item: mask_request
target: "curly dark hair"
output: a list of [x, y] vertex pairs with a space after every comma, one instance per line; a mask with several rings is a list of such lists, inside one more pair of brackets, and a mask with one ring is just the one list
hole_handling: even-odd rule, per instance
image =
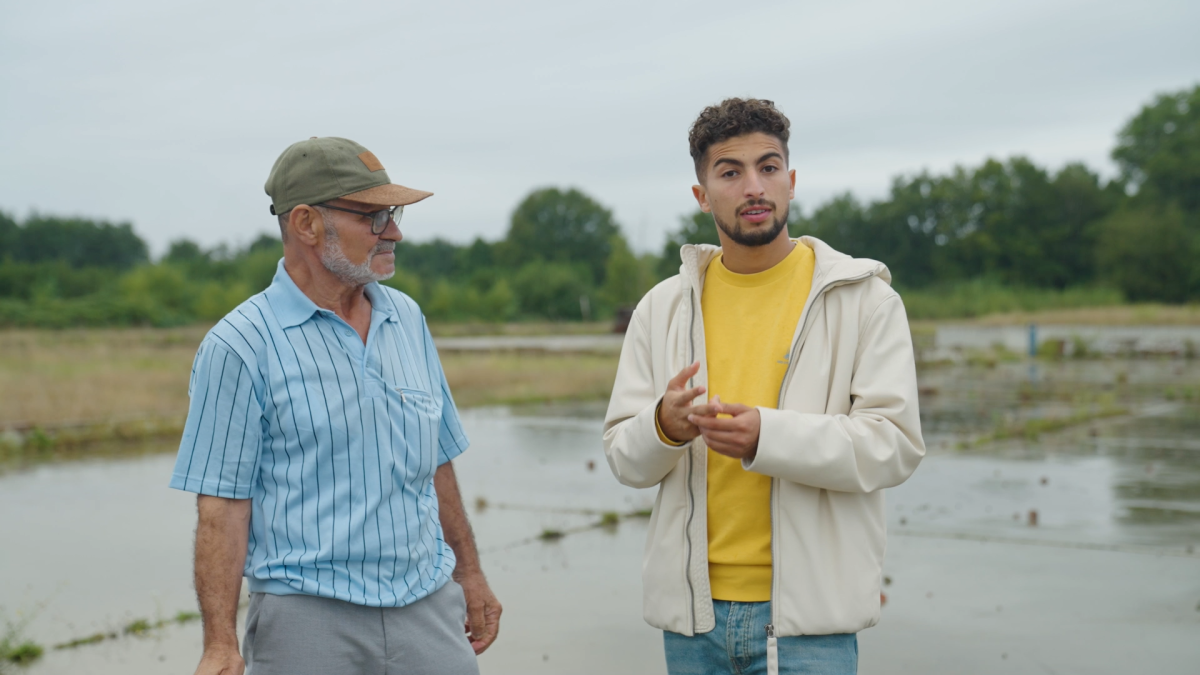
[[693, 158], [698, 179], [703, 181], [708, 149], [714, 144], [743, 135], [759, 132], [774, 136], [783, 144], [786, 159], [790, 122], [775, 106], [772, 100], [729, 98], [716, 105], [705, 108], [693, 124], [689, 133], [690, 154]]

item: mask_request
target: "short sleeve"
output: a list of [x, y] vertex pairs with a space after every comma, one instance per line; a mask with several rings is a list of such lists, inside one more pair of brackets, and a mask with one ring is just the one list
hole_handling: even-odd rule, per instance
[[442, 413], [439, 425], [438, 442], [438, 462], [439, 466], [452, 460], [466, 450], [469, 444], [463, 427], [431, 335], [423, 320], [425, 348], [430, 370], [438, 380], [430, 384], [441, 387], [442, 399]]
[[238, 499], [249, 499], [257, 477], [262, 438], [262, 408], [254, 388], [250, 370], [239, 356], [217, 340], [210, 338], [202, 343], [194, 361], [189, 389], [190, 405], [170, 487], [201, 494]]

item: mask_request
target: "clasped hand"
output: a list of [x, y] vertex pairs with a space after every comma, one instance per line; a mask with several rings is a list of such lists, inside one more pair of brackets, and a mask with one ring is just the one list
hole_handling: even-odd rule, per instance
[[704, 387], [687, 388], [687, 381], [699, 371], [699, 361], [686, 367], [670, 380], [658, 410], [658, 424], [664, 435], [677, 442], [687, 442], [701, 435], [709, 448], [718, 453], [736, 459], [754, 459], [757, 450], [761, 421], [761, 416], [757, 409], [737, 403], [721, 402], [718, 394], [706, 403], [692, 406], [692, 402], [707, 391]]

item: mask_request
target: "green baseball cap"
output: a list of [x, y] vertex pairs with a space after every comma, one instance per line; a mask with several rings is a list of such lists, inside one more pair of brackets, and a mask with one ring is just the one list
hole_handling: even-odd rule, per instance
[[273, 215], [285, 213], [300, 204], [316, 204], [339, 198], [386, 206], [408, 205], [429, 197], [433, 194], [392, 183], [383, 166], [373, 153], [354, 141], [336, 137], [313, 137], [290, 145], [276, 160], [265, 185], [265, 190], [272, 200], [270, 210]]

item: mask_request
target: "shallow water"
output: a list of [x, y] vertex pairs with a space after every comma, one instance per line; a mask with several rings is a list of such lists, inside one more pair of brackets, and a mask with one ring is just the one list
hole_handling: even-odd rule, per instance
[[[889, 492], [888, 598], [880, 625], [861, 634], [862, 673], [1186, 672], [1200, 657], [1200, 405], [1163, 392], [1200, 383], [1196, 366], [1168, 360], [1043, 365], [1007, 364], [993, 369], [954, 367], [922, 372], [923, 410], [931, 452], [911, 480]], [[640, 518], [624, 518], [616, 528], [579, 530], [597, 521], [602, 511], [629, 512], [649, 507], [655, 492], [621, 487], [609, 474], [599, 441], [603, 404], [570, 407], [472, 410], [463, 414], [473, 447], [455, 463], [489, 579], [505, 607], [500, 640], [480, 659], [484, 673], [664, 673], [660, 634], [641, 621], [640, 554], [646, 526]], [[9, 618], [29, 618], [24, 634], [44, 645], [120, 628], [136, 618], [159, 618], [195, 608], [190, 579], [194, 497], [165, 488], [174, 459], [166, 454], [44, 465], [0, 475], [0, 603]], [[194, 623], [70, 650], [52, 651], [25, 673], [190, 673], [200, 653], [200, 628]], [[1107, 396], [1137, 413], [1034, 439], [955, 449], [964, 437], [988, 431], [999, 420], [1079, 408], [1081, 396]], [[570, 533], [555, 543], [536, 539], [547, 528]]]

